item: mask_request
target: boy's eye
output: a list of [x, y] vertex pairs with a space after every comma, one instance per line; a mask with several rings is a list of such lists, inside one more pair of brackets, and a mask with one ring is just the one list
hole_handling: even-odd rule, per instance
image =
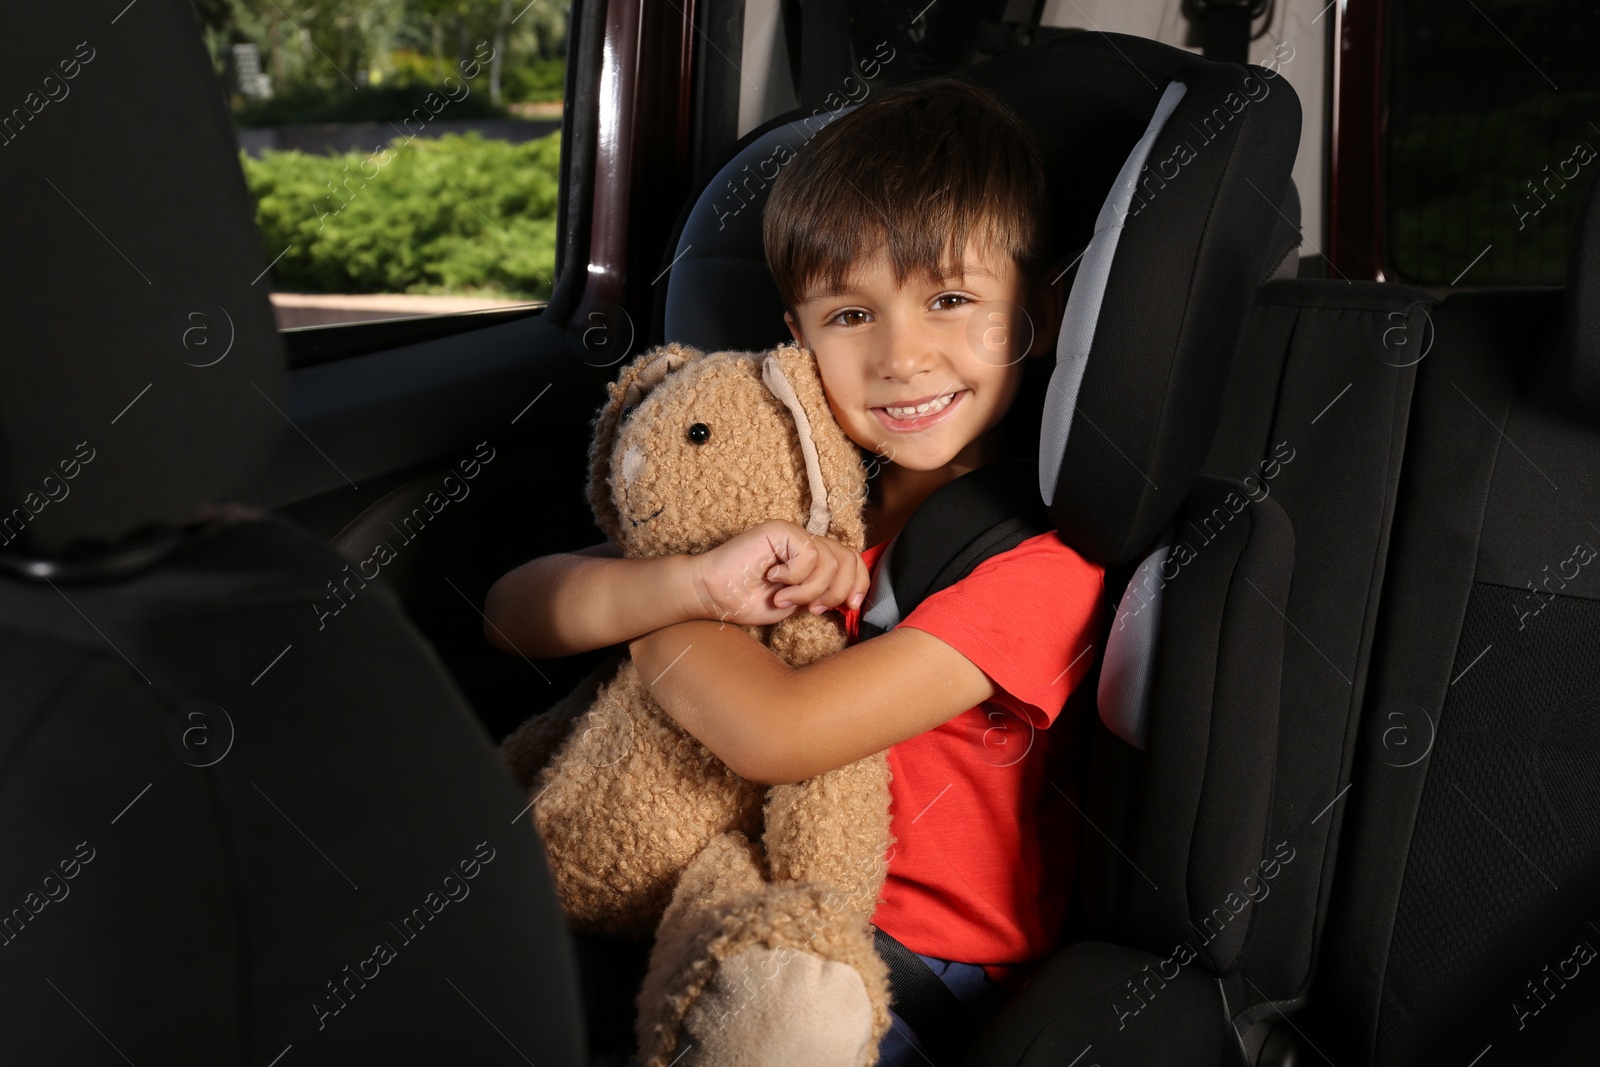
[[840, 312], [833, 317], [832, 321], [844, 326], [851, 326], [860, 325], [866, 319], [866, 312], [858, 309], [849, 309]]
[[[949, 309], [960, 306], [962, 304], [969, 302], [968, 298], [960, 294], [951, 293], [941, 295], [934, 300], [934, 307], [942, 309]], [[946, 301], [954, 301], [958, 303], [947, 305], [943, 304]]]
[[710, 433], [709, 427], [703, 423], [695, 423], [688, 428], [687, 435], [689, 441], [694, 444], [699, 445], [704, 443], [709, 439]]

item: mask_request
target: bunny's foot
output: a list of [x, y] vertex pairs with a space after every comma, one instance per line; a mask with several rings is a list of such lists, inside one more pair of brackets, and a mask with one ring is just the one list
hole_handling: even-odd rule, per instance
[[684, 1019], [685, 1050], [679, 1063], [684, 1067], [790, 1067], [796, 1063], [821, 1067], [863, 1067], [875, 1061], [872, 1008], [863, 979], [852, 966], [795, 949], [752, 946], [720, 961], [714, 977]]
[[[876, 953], [867, 919], [839, 892], [818, 883], [763, 883], [751, 879], [754, 848], [746, 854], [730, 834], [691, 865], [661, 926], [639, 1002], [640, 1063], [650, 1067], [776, 1067], [802, 1063], [825, 1067], [869, 1067], [876, 1062], [878, 1044], [890, 1026], [887, 967]], [[720, 890], [710, 890], [699, 866], [720, 869]]]

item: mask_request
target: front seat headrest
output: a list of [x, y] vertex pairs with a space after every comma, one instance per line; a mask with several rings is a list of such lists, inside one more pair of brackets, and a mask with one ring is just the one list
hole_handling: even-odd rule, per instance
[[100, 20], [71, 4], [27, 5], [14, 11], [0, 40], [0, 133], [0, 197], [9, 207], [0, 216], [0, 245], [11, 267], [0, 301], [9, 347], [0, 374], [0, 556], [15, 570], [44, 574], [63, 561], [92, 568], [152, 532], [171, 531], [200, 505], [217, 500], [260, 471], [284, 430], [287, 386], [283, 354], [269, 303], [263, 255], [225, 101], [191, 5], [184, 0], [147, 0]]

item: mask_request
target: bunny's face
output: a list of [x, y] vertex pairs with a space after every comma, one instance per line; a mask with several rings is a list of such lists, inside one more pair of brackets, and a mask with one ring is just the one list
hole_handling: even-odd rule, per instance
[[717, 353], [670, 372], [653, 388], [622, 406], [610, 463], [610, 486], [624, 553], [630, 557], [702, 552], [764, 520], [778, 517], [804, 526], [809, 514], [811, 492], [793, 417], [762, 381], [760, 354]]
[[866, 480], [860, 452], [834, 420], [811, 352], [788, 344], [765, 353], [724, 351], [706, 354], [688, 346], [670, 343], [644, 353], [621, 371], [595, 421], [589, 460], [588, 497], [601, 531], [629, 557], [702, 552], [767, 519], [784, 519], [860, 551], [863, 545]]

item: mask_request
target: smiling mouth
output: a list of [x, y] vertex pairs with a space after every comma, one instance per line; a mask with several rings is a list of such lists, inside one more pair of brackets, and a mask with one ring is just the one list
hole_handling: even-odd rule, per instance
[[659, 507], [651, 514], [642, 518], [637, 518], [629, 517], [629, 521], [633, 526], [637, 526], [645, 522], [647, 522], [660, 515], [664, 510], [664, 505]]
[[875, 407], [871, 409], [874, 414], [885, 427], [895, 432], [915, 432], [932, 426], [944, 420], [948, 413], [957, 407], [967, 393], [965, 389], [958, 389], [917, 406], [891, 406]]

